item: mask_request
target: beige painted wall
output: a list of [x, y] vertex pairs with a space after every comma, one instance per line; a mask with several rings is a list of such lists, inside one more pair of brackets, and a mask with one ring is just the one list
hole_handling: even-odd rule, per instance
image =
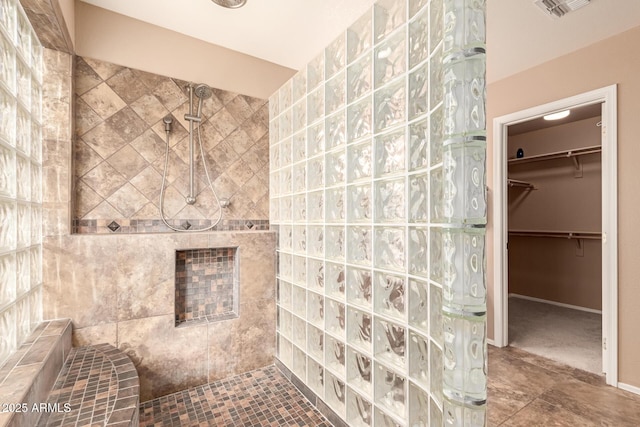
[[76, 54], [109, 62], [157, 74], [178, 78], [186, 81], [203, 82], [217, 88], [263, 99], [267, 98], [294, 74], [294, 70], [168, 30], [78, 1], [75, 7], [75, 24]]
[[[633, 54], [640, 43], [640, 26], [629, 31], [489, 85], [487, 89], [487, 96], [489, 141], [487, 158], [489, 197], [492, 193], [493, 163], [492, 120], [497, 117], [613, 84], [618, 84], [618, 158], [619, 284], [619, 381], [638, 387], [640, 383], [640, 341], [637, 337], [637, 326], [640, 322], [640, 311], [636, 308], [640, 302], [640, 244], [640, 229], [637, 225], [638, 210], [640, 206], [640, 175], [637, 164], [640, 154], [640, 145], [638, 141], [638, 116], [640, 112], [640, 55]], [[488, 293], [489, 319], [489, 337], [493, 338], [493, 270], [492, 212], [489, 212], [487, 236]]]
[[64, 23], [66, 26], [70, 36], [72, 44], [75, 46], [75, 0], [58, 0], [59, 7], [62, 13], [62, 17], [64, 18]]

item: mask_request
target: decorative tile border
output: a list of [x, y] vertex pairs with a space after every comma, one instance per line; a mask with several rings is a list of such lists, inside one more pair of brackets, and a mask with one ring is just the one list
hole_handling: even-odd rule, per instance
[[[124, 218], [109, 220], [89, 220], [73, 219], [73, 234], [114, 234], [158, 233], [173, 232], [160, 220], [145, 220], [125, 219]], [[269, 220], [248, 219], [242, 220], [223, 220], [210, 231], [266, 231], [270, 229], [270, 224]], [[212, 220], [169, 220], [168, 223], [174, 227], [192, 231], [206, 228], [212, 224]]]

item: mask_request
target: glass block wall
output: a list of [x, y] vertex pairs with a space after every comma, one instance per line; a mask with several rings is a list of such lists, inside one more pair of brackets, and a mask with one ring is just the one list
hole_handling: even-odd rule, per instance
[[278, 359], [350, 426], [482, 426], [485, 422], [486, 380], [484, 225], [486, 221], [485, 178], [485, 89], [484, 0], [380, 0], [270, 98], [270, 219], [278, 230]]
[[42, 235], [41, 173], [42, 149], [42, 105], [41, 98], [42, 76], [42, 48], [18, 0], [0, 0], [0, 54], [2, 58], [0, 65], [0, 271], [0, 366], [23, 341], [42, 317], [41, 287], [42, 281], [41, 249]]

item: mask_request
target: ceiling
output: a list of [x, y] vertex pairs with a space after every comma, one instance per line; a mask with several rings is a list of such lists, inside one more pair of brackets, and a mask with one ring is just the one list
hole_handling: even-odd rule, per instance
[[[87, 3], [281, 65], [295, 70], [300, 69], [373, 4], [375, 0], [248, 0], [246, 5], [239, 9], [226, 9], [206, 0], [82, 0]], [[487, 82], [495, 81], [640, 25], [640, 0], [594, 0], [587, 6], [558, 19], [548, 16], [534, 4], [534, 0], [487, 0]]]
[[546, 120], [542, 117], [540, 117], [524, 122], [512, 125], [508, 127], [508, 135], [511, 136], [556, 126], [596, 117], [601, 117], [602, 105], [603, 104], [598, 103], [594, 104], [588, 105], [570, 109], [570, 115], [565, 118], [557, 120]]

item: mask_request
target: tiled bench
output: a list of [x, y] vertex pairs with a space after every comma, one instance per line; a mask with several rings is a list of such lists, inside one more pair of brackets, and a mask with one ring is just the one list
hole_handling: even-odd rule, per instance
[[75, 426], [96, 426], [123, 427], [138, 426], [139, 384], [137, 373], [133, 363], [123, 352], [107, 344], [76, 348], [71, 348], [71, 323], [67, 320], [57, 320], [43, 323], [0, 370], [0, 403], [13, 402], [13, 411], [0, 413], [0, 427], [23, 427], [44, 426], [48, 427]]

